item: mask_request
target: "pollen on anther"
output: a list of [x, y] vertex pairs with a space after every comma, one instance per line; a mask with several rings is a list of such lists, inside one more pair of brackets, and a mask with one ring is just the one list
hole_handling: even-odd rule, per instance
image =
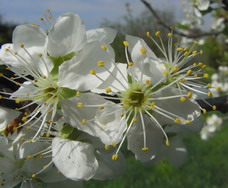
[[103, 45], [101, 45], [101, 49], [103, 50], [107, 50], [107, 46]]
[[123, 41], [124, 46], [127, 47], [129, 44], [127, 41]]
[[206, 109], [202, 109], [203, 113], [206, 114], [207, 112], [207, 110]]
[[221, 91], [221, 86], [219, 86], [215, 89], [218, 91]]
[[113, 154], [112, 156], [112, 160], [117, 160], [118, 159], [118, 155], [117, 154]]
[[179, 124], [181, 123], [181, 120], [178, 118], [177, 117], [174, 121], [174, 123]]
[[192, 97], [192, 93], [190, 92], [188, 92], [187, 95], [188, 98], [191, 98]]
[[178, 47], [177, 50], [178, 51], [182, 51], [184, 49], [182, 47]]
[[140, 149], [143, 151], [148, 151], [150, 149], [148, 147], [144, 147]]
[[32, 178], [35, 178], [36, 176], [36, 174], [32, 174]]
[[141, 48], [140, 51], [142, 54], [146, 54], [147, 52], [148, 51], [144, 48]]
[[40, 53], [37, 55], [40, 57], [42, 57], [42, 54]]
[[82, 125], [86, 125], [86, 120], [84, 119], [81, 120]]
[[179, 69], [178, 66], [174, 66], [173, 69], [176, 73]]
[[128, 62], [128, 66], [133, 66], [135, 64], [132, 62]]
[[168, 37], [172, 37], [174, 35], [172, 33], [168, 33], [167, 35]]
[[102, 110], [106, 107], [102, 106], [101, 106], [100, 105], [99, 110]]
[[170, 146], [170, 144], [168, 140], [166, 140], [165, 144], [166, 142], [166, 146]]
[[110, 144], [114, 147], [116, 147], [117, 144], [114, 142], [113, 142]]
[[207, 94], [209, 98], [210, 97], [212, 96], [212, 92], [209, 91]]
[[155, 34], [156, 37], [159, 37], [160, 35], [160, 31], [157, 31]]
[[83, 107], [83, 103], [82, 102], [78, 102], [80, 103], [77, 103], [77, 108], [82, 108]]
[[187, 101], [186, 100], [186, 98], [184, 97], [180, 97], [180, 101], [183, 102]]
[[90, 74], [95, 75], [96, 73], [96, 71], [94, 70], [90, 70], [89, 72]]
[[213, 110], [216, 110], [217, 108], [214, 104], [212, 107]]
[[205, 78], [209, 78], [209, 74], [207, 73], [205, 73], [204, 76]]
[[103, 67], [104, 65], [104, 61], [98, 61], [97, 64], [98, 67]]
[[110, 148], [110, 146], [106, 144], [105, 145], [105, 150], [109, 150]]
[[108, 93], [112, 92], [111, 88], [107, 88], [105, 89], [106, 93]]
[[185, 124], [190, 124], [192, 122], [189, 120], [185, 120]]
[[149, 37], [150, 37], [150, 32], [146, 32], [146, 36]]

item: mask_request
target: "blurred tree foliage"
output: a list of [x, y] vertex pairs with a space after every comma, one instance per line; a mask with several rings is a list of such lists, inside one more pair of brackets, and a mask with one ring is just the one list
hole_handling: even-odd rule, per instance
[[[149, 31], [153, 37], [155, 33], [155, 32], [159, 30], [163, 39], [163, 42], [166, 43], [167, 41], [167, 32], [163, 27], [158, 24], [156, 18], [147, 10], [144, 11], [138, 15], [134, 15], [134, 11], [131, 9], [130, 4], [126, 3], [126, 15], [122, 16], [118, 21], [111, 21], [106, 19], [105, 18], [101, 24], [101, 27], [110, 27], [116, 29], [118, 32], [118, 34], [113, 44], [113, 45], [115, 49], [116, 57], [116, 61], [119, 62], [126, 62], [123, 42], [125, 39], [125, 34], [134, 35], [144, 39], [149, 46], [153, 49], [155, 54], [160, 54], [160, 52], [153, 42], [148, 38], [146, 36], [146, 32]], [[158, 11], [158, 13], [162, 19], [166, 21], [170, 26], [174, 24], [175, 22], [174, 12], [166, 10], [162, 11]]]

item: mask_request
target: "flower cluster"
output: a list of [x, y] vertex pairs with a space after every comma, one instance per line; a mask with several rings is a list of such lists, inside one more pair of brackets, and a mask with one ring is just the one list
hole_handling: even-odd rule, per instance
[[[46, 32], [37, 25], [20, 25], [13, 31], [13, 43], [3, 45], [0, 51], [0, 63], [13, 72], [15, 76], [9, 77], [0, 72], [0, 76], [17, 85], [19, 89], [12, 93], [5, 91], [0, 91], [0, 99], [15, 101], [16, 109], [1, 108], [0, 115], [1, 141], [0, 160], [1, 169], [0, 186], [5, 187], [12, 187], [19, 184], [23, 187], [33, 186], [81, 186], [80, 180], [96, 179], [101, 180], [114, 178], [121, 175], [125, 168], [124, 157], [120, 150], [125, 142], [128, 148], [135, 154], [136, 159], [145, 162], [155, 163], [165, 158], [173, 165], [178, 167], [183, 163], [187, 153], [181, 139], [182, 133], [199, 132], [202, 124], [200, 117], [201, 111], [206, 112], [195, 100], [212, 96], [208, 85], [201, 81], [209, 76], [205, 71], [206, 65], [201, 62], [194, 62], [194, 57], [203, 53], [201, 50], [197, 50], [197, 41], [190, 47], [174, 42], [173, 26], [167, 35], [168, 47], [164, 44], [160, 30], [152, 35], [147, 31], [146, 36], [154, 42], [160, 52], [161, 56], [156, 55], [143, 39], [128, 35], [123, 43], [125, 50], [126, 62], [119, 63], [115, 62], [115, 53], [110, 44], [115, 39], [116, 31], [110, 28], [102, 28], [86, 31], [83, 23], [78, 15], [71, 13], [62, 14], [58, 19], [53, 19], [49, 10], [50, 16], [45, 17], [54, 21]], [[213, 110], [217, 109], [205, 101]]]

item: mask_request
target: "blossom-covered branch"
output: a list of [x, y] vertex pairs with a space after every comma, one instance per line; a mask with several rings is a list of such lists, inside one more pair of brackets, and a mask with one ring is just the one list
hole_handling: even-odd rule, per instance
[[[206, 36], [214, 35], [216, 36], [222, 33], [221, 31], [209, 32], [192, 33], [187, 34], [183, 32], [176, 30], [175, 29], [174, 34], [184, 37], [191, 38], [198, 38]], [[156, 19], [158, 24], [159, 24], [168, 30], [170, 30], [170, 25], [166, 24], [160, 17], [150, 3], [146, 0], [141, 0], [141, 1], [151, 13]]]

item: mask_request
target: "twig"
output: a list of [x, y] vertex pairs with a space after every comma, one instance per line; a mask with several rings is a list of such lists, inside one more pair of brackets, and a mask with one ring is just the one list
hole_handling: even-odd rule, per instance
[[[155, 10], [149, 2], [146, 1], [148, 0], [141, 0], [141, 1], [152, 14], [156, 19], [157, 23], [159, 24], [168, 30], [170, 30], [170, 26], [165, 23], [159, 16]], [[204, 32], [196, 34], [186, 34], [180, 31], [176, 30], [173, 30], [174, 34], [185, 37], [190, 38], [198, 38], [207, 36], [214, 35], [216, 36], [220, 34], [222, 32]]]

